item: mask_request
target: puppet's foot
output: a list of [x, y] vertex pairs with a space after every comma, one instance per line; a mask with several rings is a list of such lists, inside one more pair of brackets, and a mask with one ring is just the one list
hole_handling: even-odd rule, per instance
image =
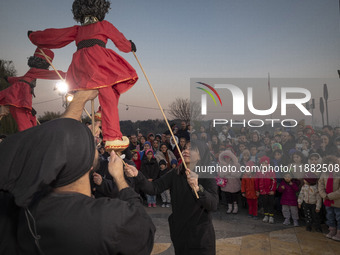
[[105, 144], [105, 149], [107, 152], [111, 152], [113, 149], [116, 152], [120, 152], [126, 149], [129, 145], [129, 139], [125, 136], [123, 136], [122, 139], [115, 140], [111, 141], [106, 141]]

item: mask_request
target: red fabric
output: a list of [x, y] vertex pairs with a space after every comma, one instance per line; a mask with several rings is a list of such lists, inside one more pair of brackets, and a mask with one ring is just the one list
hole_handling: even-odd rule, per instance
[[101, 107], [101, 113], [102, 129], [103, 141], [110, 141], [115, 140], [122, 137], [122, 133], [120, 131], [119, 116], [118, 107], [118, 103], [120, 95], [116, 90], [114, 85], [114, 87], [106, 87], [99, 89], [99, 94], [98, 96]]
[[[66, 80], [71, 90], [90, 89], [95, 89], [112, 86], [123, 82], [125, 86], [117, 86], [116, 90], [121, 94], [127, 91], [137, 81], [138, 77], [135, 70], [127, 61], [112, 50], [97, 45], [76, 51], [73, 55], [72, 62], [67, 72]], [[52, 49], [64, 47], [73, 41], [77, 44], [81, 41], [91, 39], [98, 39], [106, 43], [108, 39], [112, 40], [119, 50], [127, 53], [131, 51], [131, 44], [110, 22], [104, 21], [84, 26], [77, 26], [59, 29], [47, 29], [43, 31], [32, 32], [29, 37], [33, 44], [42, 47]]]
[[19, 132], [30, 128], [37, 125], [36, 117], [35, 117], [31, 114], [31, 110], [30, 110], [23, 108], [19, 108], [11, 106], [10, 107], [10, 112], [12, 116], [15, 120], [17, 124]]
[[[99, 100], [102, 110], [102, 128], [103, 140], [106, 141], [121, 139], [122, 135], [120, 129], [118, 111], [118, 102], [120, 95], [130, 89], [136, 82], [138, 78], [137, 73], [128, 62], [114, 51], [97, 45], [80, 49], [73, 54], [73, 58], [66, 75], [66, 81], [71, 91], [86, 89], [99, 89]], [[131, 51], [131, 43], [111, 23], [104, 20], [96, 23], [84, 26], [76, 26], [59, 29], [47, 29], [43, 31], [32, 32], [29, 37], [33, 44], [42, 47], [51, 49], [64, 47], [74, 40], [77, 46], [80, 41], [91, 39], [98, 39], [106, 43], [108, 39], [112, 40], [119, 50], [127, 53]]]
[[[59, 77], [55, 71], [48, 70], [44, 69], [31, 68], [24, 76], [18, 77], [9, 77], [8, 81], [11, 85], [11, 86], [1, 91], [0, 92], [0, 105], [6, 105], [10, 106], [10, 111], [17, 124], [19, 132], [34, 126], [36, 126], [36, 118], [31, 114], [32, 106], [32, 97], [31, 90], [30, 86], [26, 83], [19, 80], [24, 80], [31, 83], [37, 78], [42, 79], [59, 79]], [[64, 79], [65, 73], [61, 71], [58, 71]]]
[[136, 159], [138, 160], [132, 159], [136, 166], [137, 170], [140, 170], [141, 164], [140, 154], [137, 152], [136, 153], [138, 158]]
[[274, 172], [273, 171], [269, 171], [264, 173], [261, 172], [257, 172], [255, 176], [255, 187], [256, 191], [259, 191], [261, 195], [264, 195], [269, 194], [270, 191], [276, 191], [276, 177]]
[[248, 207], [248, 211], [249, 215], [257, 216], [258, 212], [258, 200], [257, 198], [255, 199], [247, 199]]
[[[30, 86], [26, 83], [19, 80], [24, 80], [31, 83], [36, 79], [59, 79], [59, 77], [54, 71], [43, 69], [31, 68], [24, 76], [18, 77], [8, 77], [8, 81], [11, 85], [11, 86], [1, 91], [0, 92], [0, 105], [8, 105], [25, 108], [31, 110], [32, 108], [32, 97], [31, 90]], [[65, 77], [65, 73], [59, 70], [61, 76]]]
[[[49, 49], [45, 48], [41, 49], [48, 58], [51, 63], [54, 57], [54, 52]], [[42, 54], [39, 48], [37, 48], [34, 54], [34, 56], [38, 57], [46, 61], [46, 59], [44, 55]]]
[[251, 176], [252, 175], [246, 173], [243, 177], [242, 179], [241, 188], [241, 192], [244, 193], [245, 193], [245, 197], [248, 199], [257, 199], [255, 185], [255, 178]]
[[[327, 194], [332, 193], [333, 191], [333, 174], [331, 171], [327, 180], [326, 186], [326, 190], [325, 190]], [[334, 200], [325, 199], [324, 204], [324, 205], [330, 207], [333, 203], [334, 205]]]

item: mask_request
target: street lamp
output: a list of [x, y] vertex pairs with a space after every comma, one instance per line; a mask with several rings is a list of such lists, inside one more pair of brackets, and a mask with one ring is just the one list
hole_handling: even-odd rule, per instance
[[68, 84], [62, 81], [58, 81], [55, 86], [54, 90], [57, 90], [58, 94], [62, 97], [62, 105], [64, 108], [68, 108], [67, 107], [68, 102], [72, 101], [73, 97], [73, 96], [69, 98], [68, 94], [67, 96], [68, 88]]
[[73, 100], [74, 96], [73, 94], [67, 94], [66, 97], [66, 101], [69, 103]]

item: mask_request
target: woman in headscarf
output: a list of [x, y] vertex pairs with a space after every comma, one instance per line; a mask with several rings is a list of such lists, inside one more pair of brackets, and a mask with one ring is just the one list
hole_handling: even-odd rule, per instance
[[165, 144], [167, 143], [162, 143], [160, 146], [160, 150], [156, 152], [155, 157], [158, 163], [161, 161], [159, 160], [165, 160], [167, 164], [167, 168], [171, 168], [170, 162], [174, 159], [178, 160], [177, 159], [173, 152], [170, 150], [169, 150], [167, 145]]
[[[215, 242], [215, 234], [213, 225], [211, 212], [217, 210], [218, 200], [217, 185], [214, 177], [208, 178], [198, 178], [193, 176], [193, 171], [196, 166], [206, 166], [210, 165], [210, 153], [206, 144], [202, 141], [188, 142], [186, 149], [182, 152], [186, 164], [189, 169], [185, 169], [183, 164], [167, 173], [167, 174], [150, 183], [136, 168], [129, 166], [126, 171], [128, 176], [135, 177], [136, 182], [140, 184], [141, 189], [148, 194], [159, 194], [170, 188], [172, 203], [172, 213], [169, 218], [170, 234], [177, 255], [200, 255], [207, 254], [212, 255], [216, 253]], [[192, 189], [196, 190], [199, 196], [198, 200]]]

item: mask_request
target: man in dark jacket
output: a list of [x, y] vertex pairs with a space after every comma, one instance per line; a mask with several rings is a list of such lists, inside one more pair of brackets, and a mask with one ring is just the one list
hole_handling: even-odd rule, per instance
[[[122, 160], [112, 151], [110, 155], [109, 172], [115, 181], [119, 191], [119, 199], [102, 198], [98, 199], [91, 198], [91, 194], [89, 173], [96, 167], [98, 159], [98, 152], [95, 148], [94, 138], [89, 128], [77, 121], [87, 100], [94, 98], [98, 94], [93, 91], [80, 91], [75, 94], [74, 99], [62, 119], [54, 120], [11, 136], [0, 144], [0, 163], [1, 167], [0, 178], [0, 190], [4, 191], [0, 201], [1, 211], [14, 212], [15, 214], [1, 213], [0, 228], [2, 234], [0, 254], [17, 254], [17, 247], [21, 254], [80, 254], [84, 255], [101, 254], [150, 254], [153, 247], [153, 242], [155, 227], [143, 207], [139, 196], [129, 187], [124, 178]], [[20, 210], [19, 206], [23, 208], [20, 218], [12, 217]], [[3, 247], [8, 243], [2, 243], [2, 239], [11, 241], [12, 246]]]

